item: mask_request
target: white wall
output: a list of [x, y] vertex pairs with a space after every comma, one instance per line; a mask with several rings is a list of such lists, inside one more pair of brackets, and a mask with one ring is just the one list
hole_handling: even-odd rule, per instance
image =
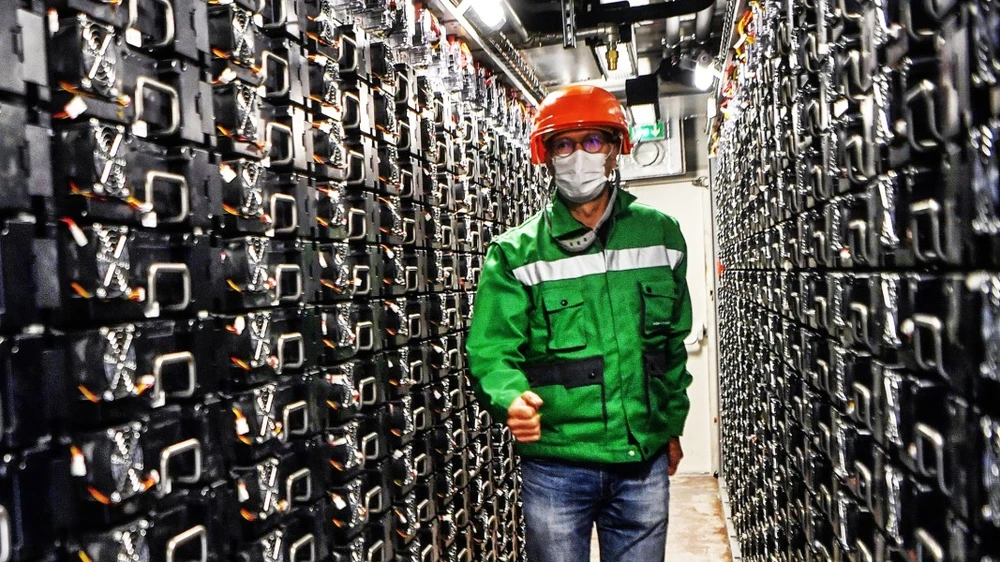
[[691, 402], [691, 409], [682, 442], [686, 457], [679, 468], [682, 473], [712, 473], [718, 470], [719, 463], [718, 414], [718, 375], [715, 354], [715, 263], [713, 243], [710, 195], [708, 188], [695, 186], [689, 181], [676, 182], [648, 182], [628, 189], [642, 202], [676, 218], [679, 222], [688, 246], [688, 262], [687, 279], [693, 307], [693, 329], [690, 341], [707, 332], [701, 342], [689, 346], [688, 368], [695, 380], [688, 391]]

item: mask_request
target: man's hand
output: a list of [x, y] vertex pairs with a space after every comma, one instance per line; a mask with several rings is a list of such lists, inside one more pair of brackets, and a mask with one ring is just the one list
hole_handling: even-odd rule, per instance
[[679, 465], [684, 456], [679, 437], [673, 437], [669, 442], [668, 447], [669, 469], [669, 475], [673, 477], [676, 473]]
[[542, 399], [536, 394], [530, 391], [526, 391], [520, 396], [514, 400], [508, 409], [508, 417], [507, 424], [518, 442], [533, 442], [540, 440], [540, 417], [538, 410], [543, 404]]

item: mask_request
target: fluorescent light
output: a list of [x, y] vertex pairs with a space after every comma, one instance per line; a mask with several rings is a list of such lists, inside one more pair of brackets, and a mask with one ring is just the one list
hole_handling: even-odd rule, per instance
[[470, 10], [474, 12], [481, 23], [489, 29], [494, 31], [500, 29], [506, 22], [506, 16], [502, 2], [498, 2], [494, 0], [464, 0], [459, 7], [460, 11], [466, 12]]
[[630, 106], [629, 109], [631, 113], [634, 125], [647, 125], [654, 124], [658, 121], [655, 108], [653, 104], [645, 104], [641, 105]]
[[598, 45], [594, 47], [601, 71], [606, 80], [622, 80], [635, 77], [636, 73], [635, 63], [628, 43], [618, 44], [618, 68], [614, 71], [609, 71], [607, 64], [607, 55], [608, 49], [607, 45]]

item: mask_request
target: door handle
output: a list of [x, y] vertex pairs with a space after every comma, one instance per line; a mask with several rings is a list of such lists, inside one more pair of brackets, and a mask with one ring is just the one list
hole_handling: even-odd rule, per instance
[[698, 351], [701, 347], [704, 340], [707, 336], [707, 328], [703, 323], [696, 331], [692, 330], [691, 334], [684, 340], [685, 349], [690, 353]]

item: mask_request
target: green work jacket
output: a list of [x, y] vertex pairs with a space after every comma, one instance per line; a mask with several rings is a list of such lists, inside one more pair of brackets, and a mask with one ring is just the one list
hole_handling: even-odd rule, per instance
[[672, 436], [681, 436], [690, 405], [686, 390], [692, 379], [687, 370], [684, 340], [691, 330], [692, 314], [686, 279], [686, 245], [676, 219], [637, 202], [632, 194], [619, 190], [610, 216], [595, 244], [578, 254], [564, 250], [554, 239], [570, 240], [590, 231], [573, 217], [563, 200], [556, 195], [544, 210], [494, 240], [488, 250], [474, 305], [474, 313], [466, 348], [471, 372], [478, 396], [498, 422], [506, 422], [508, 406], [529, 388], [542, 398], [540, 441], [517, 444], [520, 455], [576, 461], [618, 463], [645, 460], [660, 451]]

